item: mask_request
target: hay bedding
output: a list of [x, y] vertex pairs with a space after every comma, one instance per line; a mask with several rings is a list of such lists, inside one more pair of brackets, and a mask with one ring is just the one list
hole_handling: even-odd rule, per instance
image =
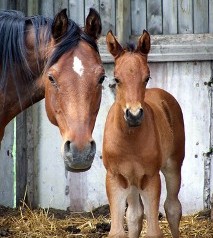
[[[76, 213], [51, 209], [47, 210], [42, 209], [32, 210], [25, 205], [17, 209], [9, 209], [11, 208], [0, 207], [0, 237], [23, 238], [67, 238], [71, 237], [82, 238], [84, 237], [91, 238], [107, 237], [110, 226], [109, 209], [107, 205], [96, 209], [88, 213]], [[181, 237], [186, 238], [190, 238], [194, 237], [199, 238], [213, 238], [213, 222], [210, 218], [210, 211], [205, 211], [191, 216], [187, 216], [182, 218], [180, 230], [181, 230]], [[171, 237], [167, 222], [164, 217], [160, 217], [160, 225], [166, 238]], [[144, 231], [146, 226], [146, 221], [144, 221]], [[144, 233], [140, 236], [143, 237]]]

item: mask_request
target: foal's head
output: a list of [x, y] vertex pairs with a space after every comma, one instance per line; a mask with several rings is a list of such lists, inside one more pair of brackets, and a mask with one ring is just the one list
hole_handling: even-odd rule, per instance
[[110, 52], [115, 59], [115, 66], [114, 73], [116, 85], [116, 103], [119, 104], [124, 113], [124, 117], [128, 125], [131, 127], [139, 126], [141, 124], [143, 117], [143, 113], [145, 92], [146, 86], [148, 81], [150, 77], [150, 73], [149, 68], [147, 62], [147, 56], [149, 52], [150, 48], [150, 37], [148, 32], [144, 30], [142, 35], [139, 38], [138, 43], [136, 49], [123, 49], [121, 45], [120, 45], [111, 31], [109, 31], [106, 37], [107, 45]]
[[[70, 25], [65, 11], [60, 12], [55, 18], [52, 27], [52, 49], [49, 53], [50, 59], [55, 63], [49, 63], [44, 75], [45, 81], [45, 97], [46, 109], [48, 117], [53, 124], [59, 127], [63, 139], [62, 152], [65, 164], [67, 170], [79, 172], [89, 169], [93, 161], [96, 150], [96, 144], [92, 137], [92, 133], [101, 101], [102, 83], [104, 79], [104, 69], [101, 61], [96, 42], [101, 33], [101, 22], [99, 14], [92, 8], [86, 20], [86, 24], [84, 30], [80, 29], [76, 24], [72, 25], [73, 29], [70, 29]], [[58, 47], [65, 51], [59, 58], [52, 56]], [[73, 47], [69, 48], [72, 43]], [[72, 37], [68, 35], [72, 33]]]

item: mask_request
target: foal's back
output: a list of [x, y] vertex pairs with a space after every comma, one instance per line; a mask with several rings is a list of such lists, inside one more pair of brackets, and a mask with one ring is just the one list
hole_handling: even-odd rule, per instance
[[154, 118], [154, 122], [159, 133], [160, 137], [159, 136], [160, 142], [163, 162], [162, 160], [162, 168], [165, 164], [167, 159], [171, 158], [175, 158], [177, 160], [183, 160], [185, 151], [184, 141], [185, 139], [183, 117], [181, 109], [178, 103], [174, 97], [170, 94], [164, 90], [157, 88], [150, 89], [146, 89], [145, 97], [145, 101], [149, 106], [152, 110]]

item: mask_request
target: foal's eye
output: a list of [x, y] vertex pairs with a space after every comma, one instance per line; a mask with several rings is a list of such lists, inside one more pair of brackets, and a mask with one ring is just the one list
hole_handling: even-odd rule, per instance
[[117, 84], [120, 83], [119, 79], [115, 77], [114, 79]]
[[106, 77], [104, 74], [103, 76], [100, 77], [102, 78], [100, 78], [98, 83], [101, 84], [103, 83]]
[[146, 78], [145, 82], [148, 83], [150, 81], [148, 80], [152, 78], [150, 76]]
[[53, 76], [50, 74], [48, 74], [48, 78], [51, 83], [55, 86], [57, 86], [56, 80], [55, 80], [54, 76]]

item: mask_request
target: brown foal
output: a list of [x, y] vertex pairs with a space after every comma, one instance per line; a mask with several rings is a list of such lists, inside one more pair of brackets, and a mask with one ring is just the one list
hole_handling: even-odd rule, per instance
[[148, 32], [144, 30], [143, 34], [139, 38], [137, 48], [131, 50], [123, 49], [110, 30], [106, 38], [108, 48], [115, 60], [115, 68], [114, 72], [116, 85], [116, 99], [109, 112], [105, 127], [103, 146], [103, 160], [107, 171], [106, 184], [107, 194], [110, 206], [111, 218], [111, 229], [108, 237], [127, 237], [123, 227], [126, 204], [127, 203], [126, 217], [128, 226], [128, 237], [132, 238], [139, 237], [142, 229], [143, 215], [145, 212], [148, 226], [146, 237], [153, 237], [157, 238], [164, 237], [159, 227], [158, 218], [159, 202], [161, 190], [161, 184], [159, 172], [162, 171], [165, 177], [167, 190], [167, 197], [164, 205], [166, 214], [171, 230], [173, 238], [179, 238], [179, 226], [182, 210], [178, 195], [181, 183], [181, 168], [185, 152], [185, 146], [184, 123], [181, 109], [174, 97], [164, 90], [156, 88], [150, 89], [145, 89], [150, 77], [150, 72], [147, 62], [147, 58], [150, 48], [150, 37]]

